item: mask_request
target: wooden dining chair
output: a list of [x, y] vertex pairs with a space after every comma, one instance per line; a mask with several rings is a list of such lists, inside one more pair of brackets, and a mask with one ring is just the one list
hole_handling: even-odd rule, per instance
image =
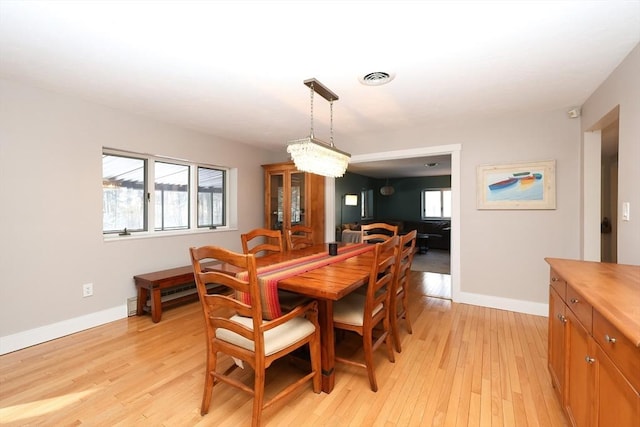
[[[272, 230], [261, 228], [257, 228], [241, 235], [241, 241], [244, 254], [257, 254], [264, 255], [268, 253], [279, 252], [283, 252], [283, 240], [281, 230]], [[254, 246], [250, 247], [251, 243]]]
[[409, 299], [408, 294], [409, 279], [410, 271], [415, 250], [417, 231], [412, 229], [412, 231], [399, 237], [399, 246], [398, 255], [396, 261], [394, 282], [393, 287], [390, 293], [390, 311], [389, 315], [392, 334], [396, 351], [401, 353], [401, 345], [399, 335], [399, 322], [404, 319], [409, 334], [412, 334], [412, 327], [408, 312]]
[[388, 357], [391, 362], [395, 362], [390, 331], [389, 316], [390, 292], [392, 288], [398, 248], [398, 236], [393, 236], [387, 240], [376, 244], [373, 253], [373, 257], [366, 294], [352, 292], [334, 303], [334, 310], [333, 321], [336, 329], [355, 332], [363, 337], [364, 362], [336, 356], [335, 361], [361, 367], [367, 370], [371, 389], [376, 392], [378, 389], [373, 361], [374, 351], [384, 343], [386, 344]]
[[287, 248], [289, 251], [303, 248], [315, 245], [314, 244], [313, 235], [313, 230], [311, 227], [302, 225], [294, 225], [286, 230], [286, 236]]
[[361, 241], [364, 242], [375, 243], [386, 240], [393, 236], [398, 236], [398, 226], [385, 223], [379, 223], [363, 224], [361, 227], [361, 234], [362, 232]]
[[[241, 235], [242, 248], [244, 254], [257, 254], [264, 255], [271, 253], [283, 252], [283, 244], [282, 233], [278, 230], [272, 230], [259, 228], [252, 230], [247, 233]], [[311, 300], [309, 298], [295, 293], [283, 290], [278, 290], [278, 299], [282, 312], [287, 312], [300, 305]], [[259, 243], [252, 247], [248, 247], [254, 239], [262, 239]]]
[[[222, 382], [237, 387], [253, 396], [252, 426], [261, 425], [262, 411], [299, 388], [308, 381], [312, 381], [314, 393], [319, 393], [321, 389], [321, 354], [317, 304], [315, 300], [272, 320], [264, 320], [256, 269], [255, 255], [235, 253], [223, 248], [213, 246], [191, 247], [190, 252], [196, 285], [204, 316], [207, 342], [206, 374], [200, 414], [205, 415], [209, 410], [214, 386]], [[310, 348], [311, 371], [265, 401], [265, 370], [276, 360], [306, 345]], [[218, 367], [218, 353], [222, 353], [250, 365], [254, 371], [253, 387], [231, 375], [239, 363], [233, 363], [225, 372]], [[232, 265], [248, 273], [248, 280], [242, 280], [227, 273], [203, 270], [202, 262], [214, 260]], [[208, 294], [205, 285], [209, 283], [216, 283], [249, 295], [248, 304], [236, 299], [232, 295]]]

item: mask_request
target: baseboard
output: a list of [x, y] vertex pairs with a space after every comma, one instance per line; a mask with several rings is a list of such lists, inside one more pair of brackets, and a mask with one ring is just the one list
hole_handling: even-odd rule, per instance
[[[0, 337], [0, 355], [12, 352], [84, 330], [127, 317], [127, 304], [119, 306], [82, 316], [11, 335]], [[455, 302], [523, 313], [548, 317], [548, 304], [471, 293], [459, 292], [454, 298]]]
[[125, 303], [124, 305], [119, 306], [86, 315], [66, 320], [52, 324], [18, 333], [6, 336], [0, 337], [0, 355], [5, 354], [68, 335], [84, 330], [127, 317], [127, 307]]
[[463, 292], [459, 292], [454, 297], [454, 302], [504, 310], [547, 317], [548, 315], [548, 303], [537, 303], [529, 301], [511, 299], [507, 298], [486, 295]]

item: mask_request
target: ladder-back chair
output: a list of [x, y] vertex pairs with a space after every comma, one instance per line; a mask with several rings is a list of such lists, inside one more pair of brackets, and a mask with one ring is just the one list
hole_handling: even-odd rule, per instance
[[[388, 240], [376, 244], [373, 253], [373, 259], [366, 291], [366, 295], [356, 292], [352, 292], [334, 303], [334, 311], [333, 320], [335, 329], [355, 332], [363, 337], [364, 363], [356, 360], [336, 356], [335, 361], [365, 368], [368, 374], [371, 389], [376, 392], [378, 388], [373, 363], [373, 352], [384, 343], [386, 344], [388, 357], [391, 362], [395, 362], [389, 320], [390, 293], [393, 287], [395, 266], [398, 247], [398, 236], [392, 236]], [[382, 328], [376, 328], [379, 324]]]
[[[237, 387], [253, 396], [252, 426], [261, 425], [262, 411], [299, 388], [308, 381], [312, 381], [314, 393], [319, 393], [321, 388], [321, 357], [317, 302], [313, 301], [298, 307], [278, 318], [267, 321], [263, 319], [259, 285], [256, 270], [255, 254], [239, 254], [214, 246], [192, 247], [190, 251], [196, 285], [204, 316], [207, 342], [206, 375], [200, 414], [205, 415], [209, 410], [214, 386], [222, 382]], [[310, 348], [311, 371], [279, 392], [269, 400], [265, 401], [265, 370], [276, 360], [306, 345]], [[230, 274], [213, 271], [203, 271], [202, 262], [218, 261], [235, 267], [248, 273], [247, 281]], [[250, 302], [246, 303], [234, 298], [234, 295], [208, 294], [205, 285], [209, 283], [221, 284], [236, 292], [248, 293]], [[231, 374], [239, 366], [230, 358], [238, 359], [251, 366], [255, 372], [252, 386], [244, 383]], [[219, 369], [219, 353], [225, 353], [233, 364], [225, 371]]]
[[257, 228], [241, 235], [241, 241], [244, 254], [258, 254], [261, 252], [266, 252], [263, 255], [267, 253], [279, 252], [283, 252], [283, 242], [281, 230], [272, 230], [261, 228]]
[[313, 230], [311, 227], [302, 225], [293, 225], [286, 231], [286, 235], [287, 247], [289, 251], [303, 248], [308, 247], [314, 245], [313, 234]]
[[409, 335], [413, 333], [408, 312], [409, 301], [408, 296], [409, 279], [411, 266], [415, 250], [417, 231], [412, 229], [412, 231], [400, 237], [398, 256], [396, 261], [395, 274], [393, 289], [390, 293], [390, 312], [389, 314], [392, 334], [394, 339], [395, 348], [397, 352], [401, 352], [401, 345], [399, 335], [399, 321], [404, 318]]

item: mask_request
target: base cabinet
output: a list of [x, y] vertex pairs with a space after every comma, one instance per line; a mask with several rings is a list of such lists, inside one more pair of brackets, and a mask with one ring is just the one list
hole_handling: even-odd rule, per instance
[[567, 345], [565, 349], [567, 372], [565, 410], [572, 425], [577, 426], [590, 426], [591, 411], [592, 403], [592, 388], [591, 384], [593, 380], [592, 359], [589, 355], [589, 335], [585, 328], [581, 325], [577, 318], [571, 310], [567, 308], [567, 335], [568, 333]]
[[[640, 427], [640, 347], [633, 344], [639, 342], [625, 336], [610, 322], [611, 310], [599, 308], [598, 303], [602, 298], [585, 298], [585, 291], [567, 275], [560, 275], [552, 266], [550, 280], [548, 365], [552, 382], [570, 424], [576, 427]], [[615, 292], [615, 287], [609, 286], [607, 292]], [[635, 302], [636, 295], [629, 295], [630, 301]], [[636, 291], [638, 283], [630, 288]], [[619, 314], [624, 317], [626, 311]]]
[[565, 349], [566, 329], [568, 321], [566, 317], [566, 308], [563, 299], [553, 287], [550, 287], [549, 312], [549, 331], [548, 336], [549, 340], [548, 347], [548, 365], [551, 377], [553, 387], [559, 400], [564, 402], [565, 376]]
[[640, 396], [638, 393], [617, 368], [613, 362], [597, 344], [595, 346], [596, 394], [595, 398], [596, 408], [596, 421], [595, 425], [600, 427], [613, 426], [640, 426]]

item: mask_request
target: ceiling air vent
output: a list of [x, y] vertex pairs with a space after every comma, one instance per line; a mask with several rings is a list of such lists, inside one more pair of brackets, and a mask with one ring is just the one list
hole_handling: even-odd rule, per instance
[[360, 82], [364, 85], [371, 86], [377, 86], [382, 85], [388, 83], [394, 79], [395, 75], [390, 73], [384, 72], [373, 72], [365, 75], [359, 78]]

